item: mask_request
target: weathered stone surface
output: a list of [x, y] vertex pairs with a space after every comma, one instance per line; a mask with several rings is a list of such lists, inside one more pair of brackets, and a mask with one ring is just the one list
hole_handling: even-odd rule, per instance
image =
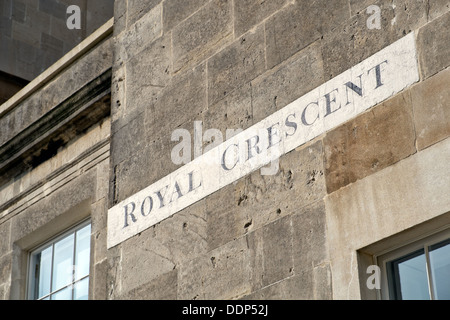
[[[141, 233], [137, 236], [124, 243], [122, 254], [122, 268], [121, 279], [121, 289], [123, 294], [137, 288], [145, 287], [152, 282], [186, 262], [206, 252], [206, 234], [205, 201], [200, 201], [186, 209], [170, 219], [163, 221], [159, 224]], [[144, 274], [139, 270], [147, 270]], [[142, 275], [139, 277], [135, 276], [137, 273]]]
[[446, 0], [432, 0], [434, 1], [429, 1], [429, 19], [430, 21], [449, 11], [450, 11], [450, 3]]
[[114, 139], [112, 139], [111, 146], [111, 157], [113, 163], [117, 164], [139, 152], [142, 150], [143, 146], [147, 144], [147, 141], [145, 140], [145, 136], [142, 131], [144, 124], [143, 112], [133, 119], [129, 119], [128, 124], [120, 129], [113, 135]]
[[260, 23], [266, 18], [284, 6], [289, 0], [262, 1], [256, 0], [251, 0], [249, 1], [236, 1], [234, 7], [234, 21], [235, 35], [239, 36], [246, 32], [254, 26]]
[[304, 270], [308, 270], [325, 262], [329, 259], [327, 246], [326, 223], [326, 215], [324, 202], [320, 200], [310, 205], [298, 210], [292, 215], [293, 233], [293, 247], [294, 271], [296, 274]]
[[319, 300], [331, 300], [333, 296], [332, 287], [332, 275], [330, 263], [324, 263], [318, 266], [314, 267], [313, 272], [313, 285], [314, 299]]
[[253, 278], [252, 285], [254, 290], [258, 289], [277, 282], [294, 274], [293, 247], [293, 243], [292, 239], [293, 233], [293, 228], [291, 216], [285, 216], [249, 234], [248, 239], [249, 246], [252, 250], [249, 252], [254, 255], [252, 272]]
[[168, 31], [195, 12], [210, 0], [182, 0], [182, 7], [179, 0], [167, 0], [163, 2], [163, 24], [164, 32]]
[[407, 157], [415, 152], [415, 135], [412, 114], [411, 100], [409, 92], [399, 94], [368, 112], [327, 133], [324, 139], [325, 163], [325, 176], [328, 194], [355, 181], [389, 166], [402, 159]]
[[161, 2], [161, 0], [128, 0], [127, 3], [127, 26], [131, 26], [134, 23], [140, 19], [147, 13], [151, 10]]
[[[205, 134], [207, 130], [216, 129], [222, 133], [223, 141], [225, 141], [227, 137], [227, 129], [234, 130], [240, 129], [244, 130], [248, 128], [253, 124], [251, 86], [249, 83], [238, 88], [232, 92], [213, 106], [209, 106], [208, 110], [203, 113], [203, 134]], [[211, 140], [205, 138], [203, 141], [203, 148], [211, 144]]]
[[252, 81], [252, 95], [253, 117], [255, 123], [265, 118], [323, 83], [323, 69], [321, 53], [321, 49], [318, 43], [315, 43], [291, 58], [278, 68], [275, 68]]
[[178, 299], [231, 299], [241, 297], [251, 292], [251, 279], [252, 275], [251, 258], [248, 248], [246, 237], [242, 237], [198, 257], [181, 265], [178, 274]]
[[448, 31], [450, 23], [450, 12], [449, 12], [431, 22], [419, 30], [417, 38], [418, 53], [422, 77], [427, 78], [449, 66], [450, 64], [450, 34]]
[[365, 0], [349, 0], [351, 13], [352, 16], [361, 12], [371, 5], [378, 5], [378, 1], [379, 2], [381, 1]]
[[230, 201], [235, 192], [233, 185], [228, 185], [221, 190], [205, 198], [206, 202], [206, 219], [208, 227], [207, 228], [207, 238], [208, 250], [212, 250], [222, 245], [245, 233], [245, 229], [251, 226], [251, 221], [244, 221], [242, 217], [237, 213], [238, 209], [235, 205], [234, 201]]
[[[429, 4], [427, 0], [350, 0], [351, 15], [363, 15], [367, 21], [375, 13], [372, 11], [367, 12], [367, 8], [374, 5], [384, 9], [388, 8], [393, 11], [394, 17], [390, 22], [393, 27], [397, 27], [400, 31], [408, 33], [412, 30], [419, 27], [427, 22], [428, 8]], [[382, 11], [381, 16], [386, 13], [386, 11]], [[383, 32], [383, 28], [378, 31]]]
[[127, 300], [177, 300], [177, 274], [178, 270], [174, 270], [166, 273], [139, 287], [132, 290], [124, 295], [120, 297], [120, 299]]
[[173, 57], [174, 71], [178, 71], [191, 63], [201, 61], [208, 57], [223, 44], [232, 40], [232, 27], [231, 4], [231, 0], [213, 0], [187, 19], [181, 23], [172, 30], [173, 46]]
[[123, 32], [116, 36], [115, 43], [120, 45], [114, 46], [114, 62], [117, 64], [125, 62], [139, 52], [147, 47], [147, 45], [162, 35], [162, 30], [161, 13], [162, 7], [158, 6], [148, 11], [143, 18], [134, 24], [127, 24], [128, 28]]
[[7, 253], [11, 250], [10, 243], [10, 236], [11, 238], [10, 231], [10, 221], [7, 221], [1, 224], [0, 225], [0, 257]]
[[9, 291], [9, 284], [5, 284], [7, 283], [3, 284], [0, 284], [0, 299], [2, 300], [6, 300], [8, 299]]
[[[295, 211], [322, 198], [326, 194], [322, 152], [322, 144], [320, 141], [310, 145], [290, 152], [280, 158], [278, 174], [263, 176], [257, 171], [246, 177], [238, 181], [235, 188], [234, 201], [234, 205], [240, 209], [236, 212], [240, 217], [235, 219], [242, 224], [237, 230], [241, 232], [245, 232], [257, 229], [266, 224], [283, 216], [290, 214]], [[243, 226], [251, 221], [251, 225], [246, 228]]]
[[160, 137], [166, 141], [170, 140], [171, 134], [178, 126], [182, 125], [186, 128], [193, 128], [192, 122], [201, 119], [201, 113], [205, 111], [207, 107], [206, 74], [205, 65], [200, 65], [189, 72], [179, 76], [175, 79], [162, 90], [155, 103], [146, 109], [145, 128], [147, 132], [147, 136], [153, 139]]
[[114, 189], [110, 198], [114, 198], [115, 203], [119, 202], [125, 199], [129, 196], [137, 192], [150, 185], [159, 179], [177, 169], [177, 166], [171, 161], [170, 154], [171, 150], [164, 146], [161, 140], [158, 139], [154, 140], [148, 140], [142, 143], [146, 145], [131, 154], [124, 160], [113, 167], [114, 172], [113, 177], [114, 181], [111, 182]]
[[322, 41], [323, 60], [325, 73], [325, 80], [331, 79], [353, 66], [379, 51], [401, 37], [393, 34], [391, 22], [394, 17], [394, 13], [391, 6], [381, 6], [381, 30], [367, 28], [367, 20], [369, 16], [364, 11], [357, 14], [347, 20], [343, 20], [339, 23], [337, 23], [333, 32], [325, 33]]
[[445, 139], [387, 168], [356, 182], [329, 195], [325, 199], [327, 215], [327, 233], [331, 264], [334, 299], [360, 299], [360, 281], [358, 277], [358, 263], [356, 255], [358, 249], [372, 244], [382, 239], [388, 240], [391, 235], [395, 235], [414, 227], [418, 232], [422, 232], [418, 226], [423, 222], [429, 222], [436, 217], [445, 217], [450, 208], [449, 188], [450, 176], [442, 173], [450, 171], [450, 164], [447, 160], [450, 153], [450, 139]]
[[347, 21], [349, 17], [348, 0], [330, 1], [320, 0], [322, 1], [297, 1], [285, 7], [269, 18], [265, 24], [267, 48], [267, 64], [268, 68], [272, 67], [291, 56], [300, 50], [306, 47], [343, 21]]
[[96, 191], [96, 174], [95, 170], [90, 170], [83, 175], [65, 184], [64, 187], [52, 193], [40, 201], [36, 203], [11, 219], [11, 241], [14, 242], [35, 231], [47, 224], [52, 220], [84, 201], [94, 198]]
[[[91, 290], [90, 291], [91, 293], [89, 297], [90, 300], [107, 300], [107, 274], [108, 262], [105, 258], [102, 262], [94, 264], [91, 270], [89, 282], [90, 281]], [[106, 238], [104, 241], [106, 242]]]
[[313, 279], [312, 270], [304, 271], [301, 274], [290, 277], [256, 291], [247, 296], [243, 297], [244, 300], [311, 300], [314, 298], [313, 285]]
[[128, 119], [137, 112], [141, 112], [145, 110], [155, 103], [158, 95], [164, 87], [170, 83], [172, 72], [170, 55], [171, 49], [171, 38], [164, 36], [152, 42], [127, 62], [126, 67], [126, 102], [123, 108], [123, 117]]
[[414, 114], [414, 119], [417, 138], [417, 148], [421, 150], [449, 136], [450, 132], [450, 69], [446, 69], [417, 85], [411, 89], [411, 95]]
[[5, 283], [9, 283], [11, 279], [12, 265], [12, 256], [11, 254], [7, 254], [0, 257], [0, 282], [1, 284]]
[[[335, 25], [335, 29], [325, 34], [322, 43], [323, 56], [326, 78], [332, 78], [352, 66], [356, 64], [400, 38], [413, 31], [416, 30], [427, 23], [427, 5], [425, 1], [407, 0], [398, 0], [392, 1], [381, 0], [377, 1], [351, 1], [352, 18], [339, 21]], [[368, 14], [365, 9], [370, 5], [377, 5], [380, 9], [380, 29], [375, 28], [369, 29], [367, 23], [374, 13]]]
[[232, 91], [237, 88], [252, 80], [259, 75], [265, 70], [264, 28], [260, 27], [255, 30], [248, 32], [233, 43], [209, 59], [207, 64], [208, 72], [208, 104], [212, 105]]
[[122, 32], [126, 29], [127, 19], [127, 2], [125, 1], [114, 1], [114, 35], [116, 36]]

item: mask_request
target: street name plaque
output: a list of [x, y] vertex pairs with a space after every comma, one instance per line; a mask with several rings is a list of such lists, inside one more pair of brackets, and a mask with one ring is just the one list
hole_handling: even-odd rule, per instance
[[108, 210], [108, 229], [107, 246], [110, 248], [156, 224], [229, 184], [277, 159], [281, 156], [322, 134], [344, 123], [401, 91], [419, 80], [414, 33], [411, 33], [301, 97], [259, 122], [142, 190], [117, 204]]

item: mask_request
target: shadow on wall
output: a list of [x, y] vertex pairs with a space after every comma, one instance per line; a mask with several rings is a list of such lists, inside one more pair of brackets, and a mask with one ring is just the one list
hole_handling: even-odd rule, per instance
[[113, 17], [114, 0], [1, 0], [0, 7], [0, 104], [5, 102], [30, 81], [35, 78], [97, 29]]

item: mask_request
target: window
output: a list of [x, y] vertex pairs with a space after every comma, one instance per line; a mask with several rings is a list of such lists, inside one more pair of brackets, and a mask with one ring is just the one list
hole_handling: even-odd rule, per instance
[[90, 252], [90, 244], [91, 226], [89, 222], [85, 222], [31, 252], [30, 258], [28, 298], [34, 300], [87, 300], [88, 296], [89, 280]]
[[437, 234], [421, 240], [381, 256], [377, 258], [382, 271], [382, 289], [381, 293], [383, 299], [400, 300], [450, 300], [450, 231], [446, 230]]

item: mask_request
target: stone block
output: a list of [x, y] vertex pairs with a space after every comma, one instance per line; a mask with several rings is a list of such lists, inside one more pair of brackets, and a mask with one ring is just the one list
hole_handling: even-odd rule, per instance
[[0, 257], [0, 284], [7, 283], [11, 282], [12, 262], [13, 259], [12, 254], [8, 254]]
[[283, 64], [263, 74], [251, 82], [252, 90], [253, 119], [255, 123], [267, 117], [318, 86], [323, 83], [323, 69], [321, 53], [321, 49], [319, 43], [314, 43], [289, 59]]
[[[114, 50], [114, 63], [119, 64], [125, 62], [147, 47], [148, 44], [159, 38], [162, 34], [161, 12], [162, 8], [161, 6], [156, 6], [145, 14], [139, 21], [133, 24], [128, 23], [126, 31], [123, 32], [116, 36]], [[130, 2], [127, 3], [130, 7]]]
[[172, 30], [173, 46], [173, 57], [174, 71], [177, 71], [193, 63], [201, 61], [210, 56], [222, 46], [226, 43], [232, 40], [232, 23], [231, 6], [232, 2], [229, 0], [213, 0], [191, 16], [186, 20], [182, 22]]
[[[209, 106], [208, 110], [203, 113], [203, 133], [210, 129], [218, 129], [222, 134], [224, 142], [226, 139], [226, 133], [227, 129], [235, 130], [240, 129], [244, 130], [248, 128], [253, 124], [252, 109], [251, 84], [247, 84], [240, 87], [212, 106]], [[204, 147], [209, 144], [210, 141], [204, 140]]]
[[449, 12], [434, 20], [419, 30], [417, 40], [418, 53], [421, 73], [423, 78], [427, 78], [444, 69], [450, 65], [450, 34], [448, 31], [450, 23], [450, 12]]
[[325, 263], [313, 268], [313, 284], [314, 300], [333, 300], [332, 281], [332, 275], [330, 263]]
[[114, 4], [114, 36], [116, 36], [123, 32], [126, 28], [127, 20], [127, 2], [125, 1], [115, 1]]
[[121, 201], [155, 182], [164, 176], [175, 170], [177, 167], [170, 159], [170, 150], [163, 147], [161, 140], [155, 140], [147, 141], [141, 140], [145, 145], [131, 156], [127, 157], [123, 162], [113, 164], [113, 179], [110, 192], [110, 200], [116, 203]]
[[[324, 34], [335, 28], [335, 26], [349, 18], [349, 13], [347, 0], [340, 0], [331, 2], [323, 0], [319, 1], [301, 1], [295, 2], [285, 7], [269, 18], [265, 24], [267, 49], [267, 67], [271, 68], [317, 40]], [[329, 33], [334, 35], [334, 31]]]
[[[362, 15], [367, 20], [375, 13], [371, 11], [367, 12], [367, 7], [374, 5], [382, 9], [381, 18], [387, 12], [386, 9], [392, 10], [394, 17], [390, 22], [392, 27], [396, 27], [399, 31], [408, 33], [413, 30], [427, 23], [428, 1], [424, 0], [416, 1], [418, 0], [350, 0], [351, 15]], [[385, 32], [386, 28], [380, 28], [378, 32]]]
[[325, 176], [328, 194], [357, 180], [383, 169], [416, 152], [414, 125], [412, 119], [412, 111], [410, 93], [406, 92], [397, 95], [378, 106], [337, 128], [327, 133], [324, 139], [325, 161]]
[[337, 24], [333, 32], [326, 33], [321, 41], [322, 43], [323, 61], [325, 73], [325, 80], [331, 79], [348, 69], [374, 54], [401, 37], [396, 35], [394, 31], [391, 22], [394, 17], [394, 12], [392, 6], [381, 6], [381, 29], [367, 29], [367, 22], [368, 16], [364, 11], [356, 14], [347, 20], [343, 20], [340, 24]]
[[450, 11], [450, 3], [446, 0], [435, 0], [427, 2], [429, 3], [429, 19], [430, 21], [449, 11]]
[[143, 113], [141, 113], [133, 119], [130, 119], [127, 125], [118, 130], [112, 135], [111, 144], [111, 159], [113, 164], [118, 164], [124, 160], [129, 158], [134, 155], [141, 152], [144, 147], [147, 143], [145, 134]]
[[169, 249], [159, 243], [149, 243], [148, 239], [152, 239], [153, 238], [146, 235], [152, 230], [147, 230], [143, 238], [139, 235], [124, 242], [122, 251], [120, 267], [122, 270], [120, 279], [121, 291], [121, 295], [145, 284], [174, 269], [175, 265], [174, 261]]
[[[18, 215], [14, 216], [11, 221], [11, 242], [15, 242], [30, 234], [66, 213], [72, 208], [95, 197], [96, 189], [96, 170], [90, 170], [83, 175], [68, 182], [56, 191], [47, 190], [48, 194], [45, 198], [24, 210]], [[75, 219], [64, 215], [66, 217], [65, 221], [60, 221], [61, 225], [68, 224], [66, 227], [70, 226], [70, 218]], [[77, 222], [73, 220], [72, 224]]]
[[86, 23], [86, 34], [89, 35], [91, 34], [114, 16], [114, 4], [115, 0], [104, 0], [100, 1], [87, 1], [86, 3], [87, 11], [85, 15]]
[[[323, 56], [326, 80], [330, 79], [360, 62], [407, 34], [419, 28], [427, 23], [427, 6], [424, 1], [408, 0], [398, 0], [392, 1], [381, 0], [373, 2], [365, 1], [352, 1], [351, 4], [353, 14], [351, 18], [343, 20], [339, 23], [337, 23], [335, 29], [325, 34], [322, 43]], [[380, 29], [375, 28], [369, 29], [367, 25], [367, 20], [373, 15], [367, 13], [366, 8], [370, 5], [377, 5], [381, 10]]]
[[[11, 37], [14, 41], [15, 46], [16, 45], [21, 42], [30, 45], [34, 47], [39, 48], [41, 44], [41, 33], [38, 29], [34, 29], [25, 24], [19, 23], [16, 21], [12, 21], [12, 26]], [[16, 58], [15, 56], [11, 58]]]
[[209, 2], [209, 0], [167, 0], [163, 2], [163, 26], [164, 32], [167, 32], [194, 13], [200, 8]]
[[39, 10], [49, 14], [50, 15], [56, 18], [61, 19], [65, 19], [67, 6], [53, 0], [39, 0]]
[[380, 1], [368, 0], [349, 0], [350, 7], [351, 13], [352, 16], [356, 14], [358, 14], [366, 10], [366, 8], [370, 6], [371, 5], [378, 5], [378, 2]]
[[127, 26], [131, 26], [132, 25], [137, 21], [139, 20], [151, 10], [158, 5], [161, 1], [162, 0], [130, 0], [128, 1], [127, 2]]
[[260, 27], [247, 33], [208, 60], [207, 66], [208, 70], [208, 104], [213, 105], [232, 91], [257, 77], [265, 71], [264, 29]]
[[206, 207], [207, 235], [208, 250], [212, 250], [244, 234], [246, 227], [250, 227], [251, 222], [245, 220], [237, 212], [234, 201], [230, 201], [235, 192], [233, 185], [229, 185], [214, 193], [206, 198]]
[[132, 290], [119, 298], [126, 300], [177, 300], [177, 274], [178, 270], [175, 269], [164, 274], [154, 279], [148, 283]]
[[[27, 13], [28, 19], [26, 19], [25, 24], [30, 28], [34, 30], [38, 30], [40, 32], [50, 34], [60, 39], [64, 39], [66, 42], [68, 37], [70, 39], [72, 35], [70, 31], [74, 32], [76, 34], [80, 34], [81, 32], [77, 30], [69, 30], [66, 25], [66, 20], [54, 19], [48, 14], [38, 10], [27, 4]], [[61, 26], [59, 25], [63, 24], [64, 28], [55, 28], [56, 25]], [[59, 37], [58, 34], [64, 34], [67, 38]], [[61, 23], [52, 26], [51, 24], [56, 21]]]
[[314, 266], [320, 265], [329, 259], [327, 246], [326, 225], [326, 215], [324, 202], [321, 200], [305, 207], [297, 209], [292, 216], [293, 232], [293, 245], [294, 271], [296, 274], [306, 270], [310, 270]]
[[192, 122], [196, 120], [201, 120], [201, 114], [207, 109], [206, 96], [207, 98], [206, 83], [206, 72], [205, 65], [200, 65], [189, 72], [172, 79], [172, 80], [159, 94], [155, 103], [146, 109], [146, 120], [145, 127], [147, 131], [147, 136], [153, 139], [160, 138], [169, 141], [174, 130], [181, 125], [185, 128], [193, 128]]
[[148, 45], [140, 52], [130, 59], [126, 65], [126, 98], [122, 117], [127, 118], [132, 117], [150, 107], [156, 100], [160, 92], [165, 86], [169, 84], [172, 75], [170, 55], [171, 49], [171, 41], [170, 37], [163, 36]]
[[26, 4], [18, 1], [14, 1], [12, 7], [12, 19], [20, 23], [24, 23], [25, 22], [26, 14]]
[[10, 240], [11, 235], [10, 232], [10, 221], [6, 221], [1, 224], [0, 225], [0, 257], [11, 251]]
[[91, 270], [93, 269], [90, 274], [90, 293], [89, 300], [107, 300], [107, 274], [108, 262], [105, 258], [102, 262], [94, 264]]
[[[123, 247], [121, 255], [121, 269], [122, 267], [121, 280], [122, 294], [129, 291], [147, 286], [165, 274], [177, 268], [184, 263], [206, 252], [206, 230], [205, 207], [204, 201], [200, 201], [178, 213], [169, 219], [165, 220], [130, 239], [123, 243]], [[142, 275], [137, 277], [136, 274]]]
[[287, 4], [288, 0], [263, 1], [255, 0], [251, 0], [249, 1], [236, 1], [234, 7], [234, 23], [235, 35], [239, 36], [246, 32], [254, 26], [260, 23], [269, 16]]
[[244, 297], [243, 300], [312, 300], [314, 297], [314, 293], [312, 289], [313, 285], [312, 281], [313, 279], [312, 271], [305, 271], [300, 274], [290, 277], [256, 291], [249, 295]]
[[241, 237], [218, 248], [202, 255], [183, 264], [179, 267], [178, 276], [178, 299], [231, 299], [238, 298], [250, 293], [252, 272], [251, 265], [251, 257], [249, 253], [247, 241], [245, 237]]
[[[255, 236], [259, 230], [262, 234], [261, 237], [258, 241], [262, 241], [263, 262], [261, 270], [261, 286], [263, 287], [279, 281], [293, 275], [294, 271], [293, 250], [293, 240], [292, 242], [293, 228], [292, 221], [290, 216], [285, 216], [265, 226], [261, 229], [254, 232]], [[255, 278], [254, 286], [258, 287], [259, 281]], [[258, 272], [257, 267], [254, 271]], [[252, 233], [248, 236], [251, 237]]]
[[[392, 246], [392, 235], [401, 235], [403, 231], [414, 230], [414, 240], [425, 230], [434, 231], [443, 225], [441, 218], [446, 220], [450, 217], [444, 213], [449, 212], [450, 200], [448, 193], [450, 182], [450, 176], [442, 173], [450, 171], [450, 163], [447, 159], [450, 151], [450, 139], [445, 139], [387, 168], [343, 188], [325, 198], [327, 217], [327, 233], [332, 272], [333, 290], [333, 298], [338, 299], [360, 298], [361, 293], [359, 284], [357, 267], [358, 263], [357, 250], [376, 243], [380, 240], [384, 240], [386, 247]], [[402, 237], [402, 245], [406, 239], [413, 239], [409, 237]]]
[[437, 142], [450, 136], [450, 69], [446, 69], [411, 88], [411, 95], [414, 114], [414, 119], [417, 138], [416, 143], [419, 151]]
[[9, 289], [10, 287], [8, 282], [8, 284], [4, 283], [6, 284], [0, 284], [0, 300], [7, 300], [9, 295]]
[[[11, 38], [12, 21], [10, 18], [6, 17], [0, 16], [0, 33], [5, 37]], [[4, 52], [2, 52], [2, 58], [5, 59]]]
[[[240, 218], [235, 220], [241, 224], [238, 229], [242, 232], [252, 231], [283, 216], [288, 215], [305, 206], [323, 198], [326, 192], [322, 153], [323, 152], [322, 143], [319, 141], [307, 146], [292, 151], [281, 157], [279, 161], [279, 170], [277, 174], [273, 175], [262, 176], [259, 171], [254, 172], [250, 175], [240, 180], [236, 184], [234, 198], [234, 206], [240, 210], [236, 211]], [[251, 225], [246, 230], [243, 226], [251, 221]]]

